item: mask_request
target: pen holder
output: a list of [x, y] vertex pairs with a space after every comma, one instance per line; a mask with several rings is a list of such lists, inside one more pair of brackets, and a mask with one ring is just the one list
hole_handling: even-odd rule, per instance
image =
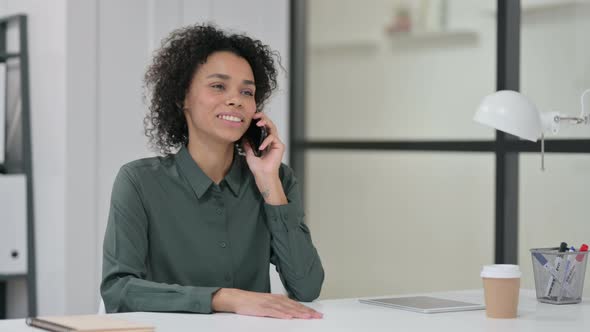
[[537, 301], [545, 303], [556, 304], [572, 304], [581, 302], [585, 275], [588, 252], [560, 252], [555, 248], [541, 248], [537, 249], [530, 249], [532, 259]]

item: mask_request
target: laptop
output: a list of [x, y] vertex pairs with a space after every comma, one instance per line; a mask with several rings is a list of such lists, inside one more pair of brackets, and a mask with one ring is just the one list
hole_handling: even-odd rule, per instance
[[485, 305], [481, 304], [458, 301], [426, 296], [413, 296], [409, 297], [384, 298], [372, 299], [359, 299], [361, 303], [383, 306], [423, 313], [434, 313], [459, 311], [478, 310], [485, 309]]

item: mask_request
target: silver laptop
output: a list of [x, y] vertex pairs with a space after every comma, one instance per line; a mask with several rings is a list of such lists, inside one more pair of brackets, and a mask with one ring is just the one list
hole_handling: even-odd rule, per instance
[[485, 305], [481, 304], [472, 303], [425, 296], [413, 296], [411, 297], [381, 298], [379, 299], [360, 299], [359, 301], [363, 303], [389, 307], [406, 310], [423, 313], [433, 313], [458, 311], [477, 310], [485, 309]]

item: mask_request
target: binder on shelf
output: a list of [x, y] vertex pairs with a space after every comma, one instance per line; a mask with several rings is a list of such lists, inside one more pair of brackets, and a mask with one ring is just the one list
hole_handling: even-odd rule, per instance
[[6, 175], [0, 174], [0, 218], [2, 227], [0, 231], [0, 275], [23, 275], [27, 273], [27, 243], [26, 238], [27, 230], [26, 195], [26, 178], [24, 174], [16, 174]]
[[0, 171], [5, 160], [5, 148], [6, 140], [5, 142], [6, 133], [5, 128], [6, 130], [6, 63], [0, 63]]

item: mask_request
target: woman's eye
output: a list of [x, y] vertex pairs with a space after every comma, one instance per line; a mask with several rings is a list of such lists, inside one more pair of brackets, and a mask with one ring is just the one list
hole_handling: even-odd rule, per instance
[[248, 90], [244, 90], [242, 93], [249, 96], [254, 96], [254, 93], [252, 91]]
[[223, 90], [224, 88], [225, 87], [221, 84], [215, 84], [211, 86], [213, 88], [219, 90]]

